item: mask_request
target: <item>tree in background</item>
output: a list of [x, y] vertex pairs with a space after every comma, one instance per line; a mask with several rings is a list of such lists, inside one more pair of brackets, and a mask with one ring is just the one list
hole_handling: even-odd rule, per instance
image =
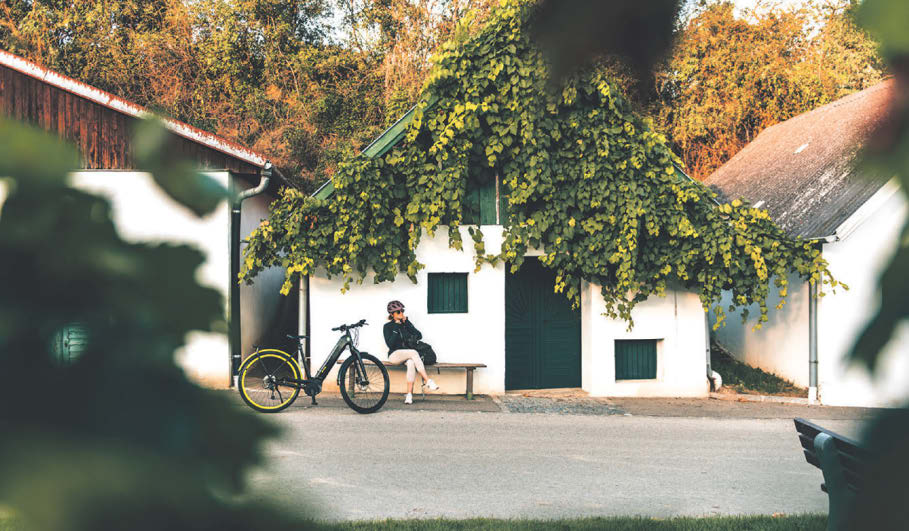
[[379, 72], [383, 79], [383, 91], [385, 98], [386, 124], [390, 125], [416, 102], [431, 64], [430, 59], [440, 46], [459, 32], [470, 34], [478, 30], [489, 15], [490, 9], [498, 4], [500, 0], [337, 0], [343, 16], [342, 26], [351, 48], [380, 57]]
[[703, 180], [767, 127], [874, 84], [883, 77], [883, 64], [876, 52], [876, 44], [853, 20], [854, 4], [847, 1], [838, 1], [819, 7], [808, 6], [798, 9], [751, 10], [736, 18], [732, 2], [709, 2], [693, 15], [680, 31], [670, 57], [656, 73], [656, 100], [649, 106], [693, 176]]
[[[415, 103], [427, 75], [431, 56], [449, 39], [459, 43], [482, 28], [496, 0], [280, 0], [122, 0], [57, 2], [50, 0], [0, 0], [0, 47], [161, 112], [265, 152], [305, 192], [330, 177], [347, 154], [360, 150]], [[681, 17], [677, 0], [620, 5], [618, 13], [601, 1], [562, 0], [591, 10], [582, 18], [595, 22], [569, 34], [556, 31], [543, 48], [573, 47], [564, 57], [581, 57], [585, 43], [605, 39], [618, 58], [601, 62], [618, 85], [631, 92], [666, 134], [692, 174], [703, 178], [739, 150], [763, 128], [873, 84], [881, 77], [882, 66], [873, 41], [853, 23], [854, 0], [833, 0], [811, 9], [752, 11], [737, 19], [729, 2], [684, 2]], [[647, 74], [654, 59], [667, 48], [675, 19], [677, 46], [653, 78]], [[607, 19], [626, 21], [603, 32]], [[558, 7], [548, 19], [558, 26]]]
[[0, 48], [16, 53], [62, 73], [192, 124], [261, 150], [305, 189], [324, 178], [345, 153], [362, 145], [377, 134], [385, 121], [382, 81], [376, 56], [333, 43], [327, 36], [331, 12], [329, 0], [201, 0], [187, 3], [180, 0], [125, 0], [56, 2], [47, 0], [0, 0]]

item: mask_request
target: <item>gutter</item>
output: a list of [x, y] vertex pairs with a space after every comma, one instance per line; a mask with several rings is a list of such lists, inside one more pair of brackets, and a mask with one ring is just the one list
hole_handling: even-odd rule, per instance
[[279, 171], [266, 161], [261, 170], [260, 182], [256, 187], [240, 192], [233, 200], [231, 206], [229, 251], [230, 255], [230, 288], [228, 298], [229, 337], [230, 377], [229, 385], [233, 388], [241, 361], [240, 310], [240, 286], [238, 280], [240, 265], [240, 235], [241, 212], [242, 202], [252, 197], [262, 194], [269, 184], [273, 173], [286, 181]]

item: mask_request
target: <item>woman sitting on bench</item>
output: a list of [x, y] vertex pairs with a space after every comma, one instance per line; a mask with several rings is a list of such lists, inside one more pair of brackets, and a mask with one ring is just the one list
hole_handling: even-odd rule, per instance
[[389, 348], [389, 362], [396, 365], [406, 363], [407, 369], [407, 393], [404, 400], [404, 404], [412, 404], [412, 395], [415, 378], [415, 372], [419, 372], [425, 387], [432, 391], [438, 390], [439, 386], [427, 375], [424, 365], [417, 351], [413, 349], [405, 348], [408, 343], [407, 338], [414, 338], [414, 341], [421, 339], [422, 335], [408, 319], [404, 314], [404, 306], [400, 301], [394, 300], [387, 304], [388, 318], [389, 322], [385, 324], [383, 330], [386, 343]]

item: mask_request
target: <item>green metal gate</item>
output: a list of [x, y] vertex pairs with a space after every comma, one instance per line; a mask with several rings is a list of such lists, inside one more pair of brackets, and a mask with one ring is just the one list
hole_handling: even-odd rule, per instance
[[527, 257], [517, 274], [511, 274], [506, 266], [505, 300], [506, 308], [506, 338], [505, 389], [525, 389], [581, 387], [581, 340], [580, 309], [572, 309], [569, 300], [561, 293], [554, 293], [555, 274], [544, 268], [536, 258]]

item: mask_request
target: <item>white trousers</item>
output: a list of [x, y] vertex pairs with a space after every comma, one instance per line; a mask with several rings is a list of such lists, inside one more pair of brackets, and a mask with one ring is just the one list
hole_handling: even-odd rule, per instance
[[407, 367], [407, 382], [415, 382], [415, 372], [425, 373], [424, 365], [417, 351], [412, 349], [399, 349], [392, 352], [388, 357], [389, 362], [396, 365], [405, 363]]

